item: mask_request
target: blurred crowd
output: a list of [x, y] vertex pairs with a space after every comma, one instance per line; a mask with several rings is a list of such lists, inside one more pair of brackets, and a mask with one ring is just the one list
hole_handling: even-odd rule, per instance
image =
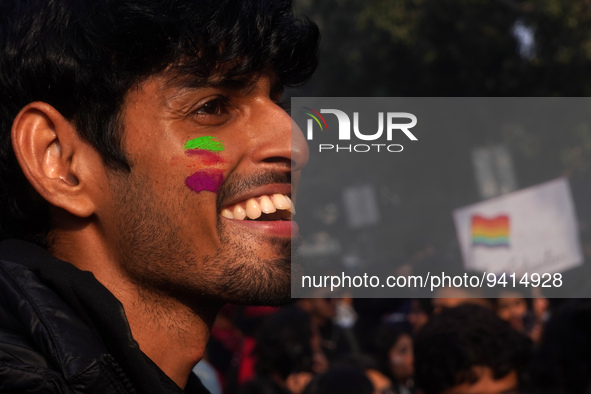
[[195, 371], [214, 394], [304, 394], [333, 393], [337, 394], [526, 393], [591, 393], [591, 299], [562, 299], [526, 298], [518, 293], [506, 293], [500, 298], [376, 299], [326, 298], [301, 299], [292, 305], [280, 308], [226, 306], [214, 324], [205, 359], [196, 366]]

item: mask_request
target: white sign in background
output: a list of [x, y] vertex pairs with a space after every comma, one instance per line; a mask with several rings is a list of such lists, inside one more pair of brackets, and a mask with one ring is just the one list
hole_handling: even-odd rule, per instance
[[[465, 268], [469, 270], [502, 273], [555, 273], [581, 265], [583, 258], [577, 227], [576, 215], [567, 178], [560, 178], [542, 184], [510, 193], [475, 204], [454, 210], [453, 216]], [[509, 216], [509, 246], [488, 246], [473, 243], [472, 218], [476, 215], [490, 219], [503, 215]]]

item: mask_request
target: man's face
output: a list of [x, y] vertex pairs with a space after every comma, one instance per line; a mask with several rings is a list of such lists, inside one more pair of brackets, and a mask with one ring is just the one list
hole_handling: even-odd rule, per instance
[[123, 147], [131, 166], [131, 174], [112, 173], [111, 178], [112, 202], [106, 201], [103, 210], [105, 234], [117, 252], [116, 258], [126, 276], [143, 288], [189, 300], [197, 296], [228, 302], [277, 304], [289, 300], [290, 262], [292, 227], [289, 198], [292, 194], [290, 180], [299, 178], [299, 171], [308, 159], [307, 145], [300, 131], [292, 137], [290, 116], [277, 104], [281, 95], [281, 87], [276, 85], [271, 73], [263, 73], [254, 83], [199, 87], [193, 87], [185, 80], [158, 74], [128, 93], [122, 111]]

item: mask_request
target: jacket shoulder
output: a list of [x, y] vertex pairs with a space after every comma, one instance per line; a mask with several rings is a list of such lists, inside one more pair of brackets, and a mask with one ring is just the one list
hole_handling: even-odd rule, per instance
[[115, 360], [110, 356], [91, 328], [86, 326], [66, 302], [59, 297], [55, 292], [43, 284], [35, 274], [20, 264], [0, 259], [0, 393], [99, 393], [103, 394], [128, 392], [120, 381], [120, 377]]
[[[37, 348], [26, 327], [22, 324], [7, 297], [9, 292], [6, 286], [14, 286], [6, 276], [2, 269], [0, 271], [0, 319], [0, 393], [33, 393], [38, 392], [49, 393], [72, 393], [61, 375], [51, 368], [47, 359]], [[22, 303], [26, 302], [24, 298], [14, 300], [19, 302], [23, 308]]]

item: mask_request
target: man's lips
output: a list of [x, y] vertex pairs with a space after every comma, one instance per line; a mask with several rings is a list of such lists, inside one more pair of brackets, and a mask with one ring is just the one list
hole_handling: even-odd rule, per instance
[[297, 238], [299, 233], [299, 227], [295, 221], [287, 220], [282, 221], [280, 220], [269, 221], [247, 220], [225, 219], [237, 226], [258, 232], [272, 237], [289, 238]]

